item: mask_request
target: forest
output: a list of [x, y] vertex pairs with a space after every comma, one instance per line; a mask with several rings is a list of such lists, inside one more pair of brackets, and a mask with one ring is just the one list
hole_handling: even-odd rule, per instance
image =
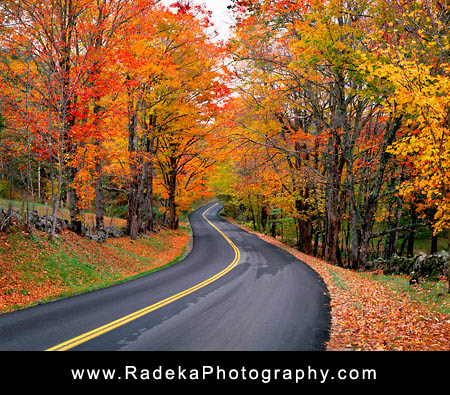
[[[208, 9], [188, 1], [176, 1], [169, 7], [156, 0], [1, 0], [0, 5], [0, 203], [0, 231], [8, 231], [16, 219], [27, 232], [34, 232], [30, 214], [36, 204], [46, 205], [45, 231], [54, 238], [64, 208], [68, 229], [79, 235], [96, 235], [99, 242], [106, 240], [107, 217], [120, 217], [127, 221], [123, 232], [133, 240], [142, 235], [179, 227], [179, 217], [198, 202], [218, 197], [226, 206], [223, 214], [292, 245], [301, 252], [347, 269], [371, 270], [381, 261], [394, 271], [428, 277], [450, 277], [448, 254], [450, 239], [450, 8], [447, 0], [234, 0], [228, 8], [235, 21], [229, 41], [221, 40], [215, 35]], [[12, 201], [21, 201], [21, 215], [13, 214]], [[427, 262], [426, 269], [417, 263]]]

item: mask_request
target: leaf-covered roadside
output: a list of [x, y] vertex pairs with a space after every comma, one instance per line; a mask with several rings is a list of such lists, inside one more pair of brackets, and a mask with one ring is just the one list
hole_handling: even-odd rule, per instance
[[32, 235], [19, 231], [7, 234], [0, 232], [0, 314], [35, 304], [100, 288], [152, 271], [174, 262], [187, 251], [190, 239], [190, 235], [187, 227], [183, 226], [176, 230], [166, 230], [144, 236], [134, 241], [127, 237], [107, 240], [103, 245], [65, 230], [58, 238], [49, 240], [44, 233], [36, 231]]
[[[438, 295], [446, 299], [434, 303], [428, 299], [425, 304], [414, 299], [410, 294], [391, 286], [386, 281], [380, 281], [380, 276], [376, 273], [361, 273], [341, 268], [305, 254], [267, 235], [255, 232], [247, 228], [243, 228], [247, 231], [255, 234], [263, 240], [286, 250], [313, 268], [322, 278], [326, 284], [331, 298], [331, 313], [332, 319], [329, 342], [326, 349], [330, 351], [348, 350], [373, 351], [377, 350], [418, 351], [450, 351], [450, 299], [446, 296], [445, 283], [442, 280], [443, 293]], [[420, 295], [427, 292], [419, 285], [414, 295], [421, 300], [426, 299], [428, 295]]]

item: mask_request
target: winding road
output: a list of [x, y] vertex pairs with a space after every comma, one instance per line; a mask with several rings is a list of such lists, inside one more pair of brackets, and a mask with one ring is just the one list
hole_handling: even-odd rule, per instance
[[104, 289], [10, 313], [0, 315], [0, 350], [64, 350], [215, 351], [267, 351], [324, 350], [324, 342], [328, 340], [330, 319], [328, 291], [321, 278], [308, 266], [284, 251], [263, 241], [218, 216], [222, 206], [214, 201], [190, 215], [190, 221], [194, 236], [192, 249], [185, 259], [175, 265], [144, 277]]

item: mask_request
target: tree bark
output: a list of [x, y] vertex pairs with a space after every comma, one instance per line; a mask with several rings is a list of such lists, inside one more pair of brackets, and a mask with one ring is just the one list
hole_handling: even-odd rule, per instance
[[339, 234], [341, 225], [340, 214], [338, 206], [339, 200], [339, 194], [336, 188], [336, 183], [333, 183], [333, 186], [329, 189], [327, 205], [327, 223], [326, 242], [324, 256], [325, 260], [333, 264], [339, 264], [339, 256], [338, 252], [339, 248]]
[[299, 213], [302, 217], [297, 220], [299, 231], [299, 242], [298, 249], [306, 254], [311, 255], [312, 251], [312, 223], [310, 219], [303, 219], [303, 214], [305, 216], [305, 211], [303, 203], [301, 200], [297, 200], [296, 205], [297, 213]]
[[104, 197], [102, 183], [102, 165], [99, 158], [96, 164], [97, 178], [95, 185], [95, 198], [96, 220], [96, 232], [105, 232], [104, 217]]
[[149, 169], [147, 183], [146, 207], [146, 225], [145, 227], [147, 231], [152, 232], [154, 231], [153, 207], [153, 163], [151, 162]]
[[169, 194], [168, 198], [169, 206], [169, 228], [173, 230], [179, 229], [178, 228], [178, 219], [176, 211], [176, 203], [175, 199], [176, 187], [176, 182], [175, 177], [171, 177], [171, 181], [169, 185]]
[[432, 234], [431, 243], [430, 255], [438, 252], [438, 235], [436, 235]]
[[67, 188], [68, 206], [70, 214], [70, 221], [71, 223], [70, 228], [75, 234], [82, 235], [82, 226], [81, 213], [77, 203], [78, 203], [78, 198], [76, 190], [71, 186], [74, 180], [77, 170], [77, 169], [70, 167], [66, 170], [67, 176]]
[[137, 138], [137, 119], [140, 106], [140, 91], [135, 104], [129, 92], [128, 115], [128, 143], [130, 178], [128, 184], [128, 207], [127, 228], [127, 232], [132, 240], [136, 239], [141, 228], [139, 220], [139, 203], [138, 198], [139, 183], [138, 179], [137, 154], [138, 149]]
[[[407, 249], [407, 257], [413, 257], [414, 255], [414, 247], [415, 231], [410, 231], [408, 236]], [[413, 223], [417, 222], [417, 215], [414, 203], [412, 203], [410, 212], [411, 218], [411, 222]]]

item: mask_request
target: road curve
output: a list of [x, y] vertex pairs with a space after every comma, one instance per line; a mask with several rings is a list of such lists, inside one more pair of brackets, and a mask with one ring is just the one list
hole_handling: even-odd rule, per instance
[[269, 244], [218, 216], [222, 205], [210, 203], [189, 216], [194, 236], [193, 247], [189, 255], [180, 263], [147, 276], [108, 288], [10, 313], [0, 315], [0, 350], [62, 350], [217, 351], [275, 351], [324, 350], [324, 343], [328, 340], [330, 324], [329, 294], [321, 278], [311, 268], [283, 250]]

